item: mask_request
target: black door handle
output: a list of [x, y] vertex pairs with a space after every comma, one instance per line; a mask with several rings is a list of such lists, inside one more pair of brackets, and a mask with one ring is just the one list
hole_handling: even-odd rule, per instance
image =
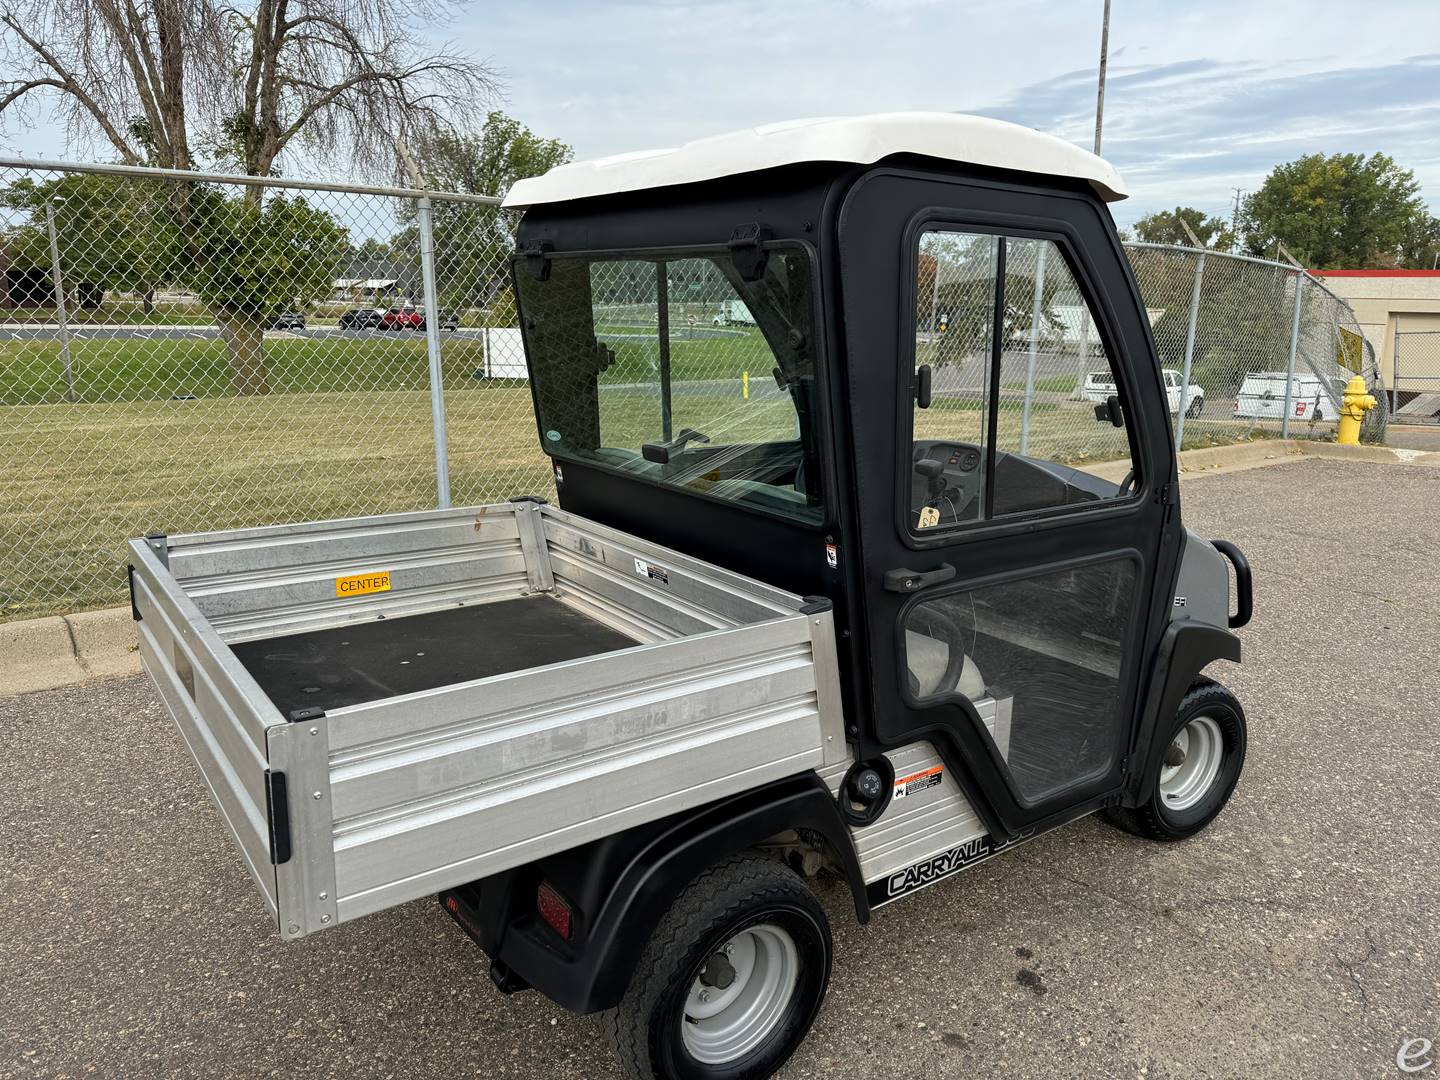
[[905, 593], [915, 592], [922, 588], [954, 579], [957, 575], [956, 567], [948, 563], [942, 563], [938, 568], [928, 571], [918, 571], [906, 568], [891, 569], [885, 572], [883, 582], [886, 591]]

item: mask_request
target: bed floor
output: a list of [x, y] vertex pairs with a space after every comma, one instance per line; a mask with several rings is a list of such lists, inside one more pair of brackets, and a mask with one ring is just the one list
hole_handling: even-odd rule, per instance
[[361, 623], [307, 633], [238, 644], [232, 650], [283, 714], [314, 705], [329, 710], [373, 700], [632, 647], [638, 643], [549, 596], [538, 595]]

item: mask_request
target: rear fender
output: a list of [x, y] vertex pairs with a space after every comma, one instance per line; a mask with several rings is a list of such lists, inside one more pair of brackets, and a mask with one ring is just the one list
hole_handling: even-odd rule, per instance
[[[546, 858], [526, 868], [441, 896], [444, 905], [493, 958], [492, 978], [503, 990], [531, 986], [567, 1009], [582, 1015], [616, 1006], [622, 998], [651, 932], [680, 891], [716, 861], [794, 829], [820, 837], [849, 882], [859, 922], [868, 921], [870, 910], [854, 846], [833, 795], [813, 771]], [[535, 916], [534, 891], [542, 878], [571, 903], [575, 914], [575, 941], [565, 942]]]

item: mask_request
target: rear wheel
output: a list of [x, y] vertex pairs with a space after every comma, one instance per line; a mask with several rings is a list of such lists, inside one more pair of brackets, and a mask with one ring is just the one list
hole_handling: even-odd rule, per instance
[[1146, 803], [1136, 808], [1110, 808], [1105, 815], [1111, 823], [1133, 834], [1159, 841], [1181, 840], [1197, 834], [1216, 817], [1228, 801], [1238, 781], [1246, 754], [1247, 736], [1245, 715], [1236, 697], [1219, 684], [1204, 678], [1191, 685], [1169, 727], [1167, 745], [1154, 778], [1152, 794]]
[[1187, 408], [1187, 417], [1192, 419], [1200, 416], [1204, 406], [1204, 398], [1196, 398], [1191, 401]]
[[823, 1000], [831, 965], [831, 938], [826, 917], [810, 889], [781, 863], [753, 854], [742, 854], [718, 863], [685, 888], [656, 927], [641, 956], [624, 1000], [605, 1016], [605, 1026], [628, 1075], [639, 1080], [755, 1080], [772, 1075], [803, 1040]]

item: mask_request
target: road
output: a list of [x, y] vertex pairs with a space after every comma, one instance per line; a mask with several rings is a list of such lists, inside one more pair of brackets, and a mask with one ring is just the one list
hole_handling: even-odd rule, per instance
[[[1201, 532], [1237, 541], [1256, 566], [1256, 619], [1244, 632], [1245, 666], [1220, 672], [1245, 703], [1252, 727], [1249, 762], [1231, 807], [1199, 838], [1177, 846], [1150, 845], [1087, 819], [880, 911], [868, 927], [854, 926], [844, 889], [829, 881], [820, 891], [836, 927], [836, 962], [828, 999], [813, 1033], [782, 1075], [787, 1079], [929, 1077], [1399, 1077], [1394, 1056], [1408, 1038], [1440, 1039], [1440, 816], [1432, 703], [1440, 697], [1440, 603], [1431, 587], [1440, 536], [1440, 469], [1304, 460], [1183, 481], [1184, 517]], [[7, 766], [0, 794], [0, 855], [9, 871], [0, 902], [0, 1076], [458, 1077], [613, 1078], [614, 1066], [595, 1019], [574, 1019], [532, 993], [504, 999], [489, 986], [482, 956], [432, 902], [416, 902], [286, 946], [277, 940], [188, 758], [143, 679], [132, 679], [0, 700]]]

